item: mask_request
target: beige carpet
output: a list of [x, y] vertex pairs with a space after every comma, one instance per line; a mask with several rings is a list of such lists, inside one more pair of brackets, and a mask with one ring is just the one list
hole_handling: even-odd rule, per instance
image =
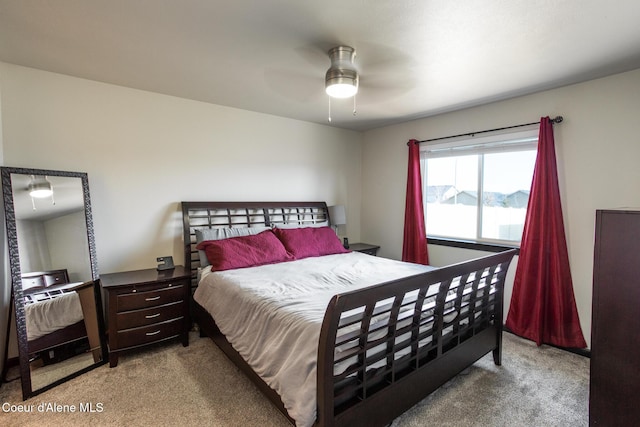
[[[177, 342], [121, 355], [118, 367], [111, 369], [105, 365], [28, 400], [22, 401], [19, 380], [3, 384], [0, 389], [0, 404], [34, 405], [34, 413], [5, 412], [7, 405], [2, 406], [0, 421], [1, 426], [158, 426], [203, 426], [288, 426], [288, 422], [257, 389], [223, 354], [208, 338], [200, 338], [192, 332], [190, 347], [184, 348]], [[589, 359], [547, 346], [538, 348], [533, 343], [505, 333], [503, 364], [500, 368], [494, 365], [490, 355], [485, 357], [393, 422], [394, 427], [419, 426], [588, 426]], [[38, 412], [38, 404], [76, 405], [76, 413]], [[95, 412], [80, 412], [80, 404], [91, 404]]]

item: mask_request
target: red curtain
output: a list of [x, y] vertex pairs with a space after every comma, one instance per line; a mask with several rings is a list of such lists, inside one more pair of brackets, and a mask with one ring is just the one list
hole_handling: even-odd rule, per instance
[[409, 154], [406, 197], [404, 231], [402, 258], [403, 261], [424, 264], [428, 264], [427, 242], [422, 193], [420, 162], [419, 142], [416, 140], [410, 140], [408, 144], [409, 148]]
[[557, 176], [557, 168], [552, 123], [548, 116], [541, 119], [539, 135], [538, 150], [530, 196], [528, 204], [511, 302], [505, 326], [516, 334], [534, 341], [539, 345], [545, 343], [568, 348], [585, 348], [586, 344], [580, 325], [573, 290]]

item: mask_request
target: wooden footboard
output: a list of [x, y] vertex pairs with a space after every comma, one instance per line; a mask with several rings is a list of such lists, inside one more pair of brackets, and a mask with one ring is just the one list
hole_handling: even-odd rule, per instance
[[321, 426], [363, 426], [386, 425], [434, 390], [492, 350], [495, 364], [501, 364], [503, 288], [507, 269], [516, 250], [505, 252], [439, 269], [426, 273], [333, 297], [326, 312], [320, 336], [318, 360], [318, 413], [317, 424]]
[[28, 350], [29, 354], [33, 354], [72, 342], [87, 337], [87, 334], [85, 324], [83, 320], [80, 321], [59, 330], [57, 330], [41, 337], [28, 341]]

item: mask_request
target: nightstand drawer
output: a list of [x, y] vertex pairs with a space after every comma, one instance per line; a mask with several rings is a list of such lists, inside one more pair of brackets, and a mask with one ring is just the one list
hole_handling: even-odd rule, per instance
[[45, 285], [44, 276], [36, 276], [34, 277], [24, 277], [21, 279], [23, 290], [24, 291], [28, 290], [30, 288], [37, 288], [44, 287]]
[[57, 273], [53, 273], [44, 275], [45, 283], [47, 287], [59, 284], [63, 284], [68, 283], [68, 279], [66, 274], [64, 273], [66, 272], [55, 272]]
[[164, 305], [124, 312], [117, 314], [117, 329], [119, 330], [128, 329], [141, 326], [148, 325], [182, 317], [184, 310], [184, 303], [181, 299], [180, 301]]
[[184, 319], [181, 317], [165, 322], [157, 323], [147, 326], [119, 331], [117, 332], [119, 349], [141, 345], [180, 335], [182, 332], [184, 324]]
[[135, 292], [117, 295], [117, 312], [127, 311], [144, 308], [167, 304], [173, 302], [179, 301], [184, 299], [184, 289], [182, 284], [177, 285], [169, 285], [160, 289], [143, 292]]

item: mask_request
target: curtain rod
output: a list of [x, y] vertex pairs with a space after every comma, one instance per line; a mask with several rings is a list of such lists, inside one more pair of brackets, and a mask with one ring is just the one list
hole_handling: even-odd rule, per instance
[[[453, 138], [467, 136], [474, 136], [477, 134], [479, 134], [504, 130], [505, 130], [538, 124], [541, 122], [536, 122], [528, 123], [498, 128], [492, 129], [473, 132], [455, 135], [436, 138], [424, 140], [416, 141], [420, 143], [430, 142]], [[557, 116], [551, 120], [550, 118], [551, 123], [560, 123], [564, 120], [562, 116]], [[409, 145], [409, 143], [406, 144]]]

